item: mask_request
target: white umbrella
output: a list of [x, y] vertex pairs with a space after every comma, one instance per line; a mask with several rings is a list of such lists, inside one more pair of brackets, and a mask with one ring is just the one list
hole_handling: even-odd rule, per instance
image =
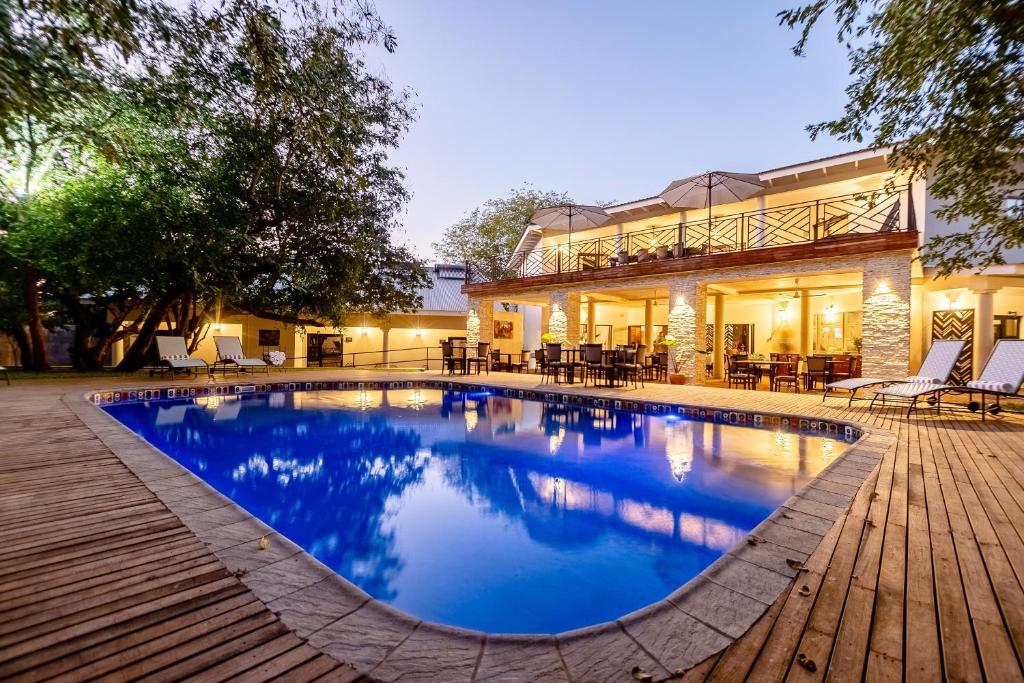
[[745, 200], [761, 192], [764, 187], [757, 174], [749, 174], [713, 171], [672, 182], [659, 196], [670, 206], [681, 208], [707, 209], [709, 232], [711, 225], [711, 209], [713, 205]]
[[538, 209], [530, 219], [530, 223], [546, 229], [554, 229], [565, 228], [568, 232], [570, 247], [573, 227], [580, 228], [588, 228], [597, 227], [607, 222], [610, 217], [604, 209], [596, 206], [566, 204]]

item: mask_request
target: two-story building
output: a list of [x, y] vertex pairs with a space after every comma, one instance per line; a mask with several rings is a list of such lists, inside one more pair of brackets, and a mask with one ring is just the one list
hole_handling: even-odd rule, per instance
[[[933, 269], [917, 260], [918, 249], [929, 237], [963, 228], [940, 221], [933, 213], [941, 204], [929, 193], [929, 178], [911, 179], [889, 168], [890, 148], [859, 151], [754, 173], [695, 176], [689, 183], [699, 190], [684, 193], [686, 181], [675, 181], [658, 195], [608, 207], [566, 207], [554, 221], [550, 212], [526, 227], [503, 280], [483, 281], [470, 266], [465, 287], [471, 310], [479, 316], [480, 341], [488, 341], [495, 302], [542, 307], [542, 328], [567, 342], [644, 343], [649, 351], [666, 333], [686, 342], [678, 347], [681, 371], [697, 384], [704, 382], [707, 364], [721, 378], [726, 351], [822, 353], [848, 351], [861, 353], [865, 376], [904, 376], [917, 366], [933, 338], [963, 338], [972, 341], [957, 371], [963, 375], [981, 368], [996, 338], [1019, 336], [1020, 311], [1024, 311], [1024, 250], [1006, 252], [1007, 265], [937, 280]], [[710, 182], [715, 192], [701, 202], [700, 184]]]

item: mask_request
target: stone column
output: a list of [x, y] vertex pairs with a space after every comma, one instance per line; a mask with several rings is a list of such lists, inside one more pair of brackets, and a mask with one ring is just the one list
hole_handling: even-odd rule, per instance
[[494, 300], [488, 299], [480, 299], [472, 297], [468, 300], [469, 313], [467, 319], [467, 346], [470, 350], [466, 352], [470, 355], [474, 353], [479, 342], [491, 343], [493, 339], [493, 324]]
[[[575, 347], [579, 344], [580, 321], [580, 293], [566, 290], [556, 290], [549, 295], [550, 311], [546, 331], [558, 336], [564, 345]], [[561, 311], [565, 317], [564, 324], [556, 314], [556, 311]]]
[[865, 377], [901, 377], [909, 375], [910, 344], [911, 256], [910, 251], [889, 255], [866, 257], [863, 262], [862, 294], [863, 298], [862, 373]]
[[596, 301], [592, 297], [588, 297], [587, 308], [587, 318], [588, 322], [587, 335], [587, 343], [594, 343], [596, 335]]
[[703, 385], [705, 380], [706, 355], [697, 351], [704, 351], [706, 331], [706, 285], [691, 277], [681, 277], [669, 280], [669, 305], [668, 332], [679, 342], [670, 350], [670, 358], [675, 372], [684, 374], [690, 384]]
[[974, 327], [973, 375], [977, 379], [986, 364], [994, 344], [994, 295], [997, 290], [993, 289], [973, 290], [975, 298]]
[[724, 357], [725, 353], [725, 308], [724, 294], [718, 293], [713, 295], [714, 299], [714, 333], [713, 342], [713, 375], [715, 379], [723, 379], [725, 370], [724, 365], [725, 361]]
[[647, 353], [653, 353], [653, 344], [654, 340], [653, 329], [653, 299], [645, 299], [644, 318], [643, 345], [644, 343]]

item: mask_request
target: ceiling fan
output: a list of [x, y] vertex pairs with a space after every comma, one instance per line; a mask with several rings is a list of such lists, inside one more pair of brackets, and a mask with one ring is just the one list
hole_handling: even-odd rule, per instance
[[827, 292], [815, 293], [811, 294], [811, 293], [804, 295], [799, 287], [799, 280], [798, 278], [794, 280], [795, 289], [792, 294], [788, 297], [783, 294], [779, 294], [784, 298], [794, 300], [798, 300], [805, 296], [808, 298], [826, 296]]

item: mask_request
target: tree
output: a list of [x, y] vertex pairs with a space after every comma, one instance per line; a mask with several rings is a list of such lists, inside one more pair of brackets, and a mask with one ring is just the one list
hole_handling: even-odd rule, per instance
[[1003, 263], [1002, 250], [1024, 245], [1024, 215], [1011, 205], [1024, 186], [1024, 166], [1021, 155], [1024, 138], [1024, 4], [1007, 0], [844, 0], [840, 2], [817, 1], [779, 14], [781, 24], [803, 29], [793, 52], [802, 56], [811, 30], [830, 10], [835, 17], [838, 40], [848, 46], [852, 80], [846, 91], [849, 99], [840, 118], [808, 127], [813, 138], [823, 132], [860, 143], [867, 139], [877, 146], [895, 145], [892, 164], [917, 176], [932, 174], [931, 193], [947, 204], [935, 214], [946, 221], [967, 218], [974, 222], [967, 232], [930, 238], [921, 256], [945, 276], [963, 269]]
[[214, 306], [235, 307], [270, 318], [301, 324], [340, 324], [347, 311], [411, 310], [420, 304], [415, 290], [427, 282], [421, 263], [389, 237], [406, 194], [402, 174], [386, 160], [414, 116], [407, 94], [368, 72], [358, 55], [360, 46], [377, 40], [393, 50], [394, 39], [376, 16], [360, 2], [305, 6], [303, 13], [285, 17], [280, 11], [288, 2], [237, 0], [219, 5], [212, 13], [196, 5], [161, 17], [166, 40], [160, 51], [136, 55], [141, 68], [108, 68], [103, 84], [44, 123], [30, 113], [22, 116], [32, 130], [52, 132], [44, 144], [20, 134], [3, 159], [4, 180], [36, 175], [28, 170], [53, 166], [62, 169], [57, 183], [0, 196], [0, 255], [24, 273], [22, 311], [6, 308], [14, 291], [6, 281], [0, 283], [0, 323], [14, 326], [13, 335], [32, 330], [31, 297], [52, 297], [77, 330], [72, 355], [78, 367], [98, 367], [112, 342], [131, 334], [133, 340], [120, 367], [128, 371], [142, 366], [155, 333], [164, 325], [196, 344]]
[[224, 303], [270, 319], [299, 324], [341, 324], [347, 312], [409, 311], [420, 305], [415, 289], [428, 283], [421, 263], [405, 248], [391, 243], [390, 231], [407, 196], [401, 172], [388, 164], [387, 152], [396, 146], [413, 117], [408, 95], [368, 72], [355, 47], [380, 38], [379, 25], [360, 10], [354, 18], [331, 19], [312, 8], [299, 20], [283, 23], [271, 6], [244, 4], [227, 21], [212, 25], [196, 6], [171, 21], [173, 33], [194, 36], [192, 41], [177, 43], [157, 72], [132, 78], [124, 88], [135, 100], [149, 104], [130, 109], [143, 114], [137, 121], [150, 145], [128, 144], [132, 164], [149, 175], [188, 186], [183, 195], [196, 199], [188, 225], [173, 236], [190, 264], [160, 291], [169, 296], [150, 312], [122, 363], [122, 370], [138, 367], [161, 319], [182, 302]]
[[454, 263], [470, 263], [481, 275], [490, 280], [501, 279], [507, 275], [507, 266], [530, 218], [539, 208], [572, 202], [565, 193], [538, 191], [526, 184], [519, 188], [511, 190], [507, 197], [491, 199], [445, 230], [441, 240], [432, 244], [440, 259]]
[[167, 10], [162, 4], [143, 0], [0, 0], [0, 138], [10, 143], [11, 125], [17, 126], [24, 115], [44, 123], [80, 98], [103, 88], [104, 76], [114, 63], [122, 62], [145, 47], [154, 45], [163, 38], [162, 19]]

